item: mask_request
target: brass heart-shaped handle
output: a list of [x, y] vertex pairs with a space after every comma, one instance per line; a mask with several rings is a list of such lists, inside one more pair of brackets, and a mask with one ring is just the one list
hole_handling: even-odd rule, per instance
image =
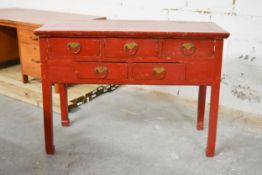
[[138, 44], [135, 42], [128, 42], [124, 44], [124, 50], [127, 54], [131, 56], [136, 54], [136, 53], [138, 49]]
[[105, 66], [98, 66], [95, 68], [95, 72], [99, 74], [102, 74], [107, 72], [108, 70], [109, 69]]
[[153, 70], [152, 70], [155, 75], [165, 74], [164, 73], [166, 72], [166, 68], [164, 67], [154, 67]]
[[69, 42], [68, 44], [67, 42], [67, 47], [75, 54], [79, 53], [81, 48], [81, 44], [78, 42]]
[[184, 55], [189, 56], [195, 53], [196, 48], [195, 44], [191, 43], [183, 43], [181, 46], [181, 50]]

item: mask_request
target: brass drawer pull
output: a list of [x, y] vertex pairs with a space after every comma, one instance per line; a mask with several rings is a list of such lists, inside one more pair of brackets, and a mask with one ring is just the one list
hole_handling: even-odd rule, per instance
[[32, 59], [30, 60], [35, 63], [40, 63], [40, 60]]
[[164, 73], [166, 72], [166, 68], [164, 67], [154, 67], [153, 70], [152, 70], [155, 75], [165, 74]]
[[75, 54], [79, 53], [81, 49], [81, 44], [78, 42], [68, 42], [67, 45], [68, 48]]
[[30, 36], [30, 39], [34, 41], [38, 41], [40, 39], [36, 36]]
[[183, 43], [181, 47], [181, 51], [185, 56], [189, 56], [195, 53], [196, 48], [195, 44], [191, 43]]
[[95, 68], [95, 72], [99, 74], [102, 74], [107, 73], [108, 69], [106, 66], [99, 66]]
[[124, 44], [124, 51], [130, 56], [135, 55], [138, 49], [138, 44], [135, 42], [128, 42]]

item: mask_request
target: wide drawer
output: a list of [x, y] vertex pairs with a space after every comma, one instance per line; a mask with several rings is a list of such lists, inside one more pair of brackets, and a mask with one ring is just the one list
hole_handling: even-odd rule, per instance
[[30, 29], [18, 28], [18, 37], [20, 42], [25, 43], [38, 45], [39, 44], [39, 40], [38, 36], [34, 35], [33, 29]]
[[117, 80], [126, 79], [127, 77], [127, 64], [125, 63], [106, 63], [82, 62], [77, 62], [74, 67], [77, 78], [84, 79], [106, 79], [110, 80], [119, 79]]
[[183, 63], [134, 63], [132, 66], [132, 75], [131, 75], [133, 80], [169, 80], [180, 81], [185, 79], [185, 64]]
[[105, 39], [104, 48], [104, 56], [108, 58], [119, 58], [138, 57], [155, 57], [159, 55], [159, 41], [155, 39], [128, 39], [108, 38], [110, 39]]
[[96, 58], [100, 56], [101, 50], [101, 43], [100, 39], [96, 39], [88, 38], [87, 39], [83, 38], [62, 38], [64, 39], [58, 38], [53, 38], [48, 40], [49, 45], [48, 48], [50, 56], [72, 56], [77, 58], [82, 57], [91, 57]]
[[200, 40], [194, 39], [190, 40], [186, 39], [164, 39], [162, 45], [162, 57], [179, 58], [195, 58], [193, 57], [202, 58], [213, 58], [214, 54], [214, 41], [212, 40]]

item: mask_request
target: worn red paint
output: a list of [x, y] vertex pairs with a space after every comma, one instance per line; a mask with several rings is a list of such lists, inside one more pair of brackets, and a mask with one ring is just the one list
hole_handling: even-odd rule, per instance
[[[56, 26], [39, 28], [36, 33], [40, 38], [42, 68], [43, 86], [44, 115], [46, 150], [49, 155], [54, 153], [52, 125], [52, 111], [51, 107], [52, 101], [50, 88], [52, 83], [61, 83], [65, 84], [70, 83], [107, 84], [131, 84], [154, 85], [197, 85], [200, 87], [199, 94], [198, 117], [198, 130], [203, 128], [205, 102], [206, 90], [206, 86], [211, 86], [211, 98], [210, 115], [206, 156], [214, 156], [215, 151], [217, 120], [219, 100], [219, 91], [221, 74], [223, 39], [228, 37], [229, 33], [226, 32], [213, 23], [190, 22], [130, 21], [101, 21], [93, 22], [89, 22], [66, 25], [61, 24]], [[62, 93], [61, 101], [66, 100], [66, 93]], [[67, 47], [69, 42], [75, 42], [72, 44], [73, 50]], [[61, 91], [66, 91], [66, 88], [60, 88]], [[78, 49], [76, 53], [74, 49]]]

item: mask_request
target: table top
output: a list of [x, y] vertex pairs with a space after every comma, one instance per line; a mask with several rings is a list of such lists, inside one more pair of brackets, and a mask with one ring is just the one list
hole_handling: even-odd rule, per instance
[[70, 36], [81, 37], [85, 36], [100, 37], [154, 37], [186, 37], [225, 38], [229, 37], [229, 33], [214, 23], [210, 22], [196, 22], [174, 21], [159, 21], [119, 20], [98, 20], [92, 21], [82, 22], [74, 21], [69, 24], [62, 22], [54, 24], [45, 25], [35, 31], [36, 34], [42, 36]]
[[6, 8], [4, 9], [0, 9], [0, 22], [5, 23], [17, 24], [18, 23], [26, 24], [41, 25], [49, 23], [55, 23], [63, 21], [65, 22], [76, 21], [84, 21], [94, 19], [105, 19], [105, 17], [95, 16], [89, 15], [85, 15], [69, 13], [55, 12], [51, 11], [35, 10], [31, 9], [13, 8]]

